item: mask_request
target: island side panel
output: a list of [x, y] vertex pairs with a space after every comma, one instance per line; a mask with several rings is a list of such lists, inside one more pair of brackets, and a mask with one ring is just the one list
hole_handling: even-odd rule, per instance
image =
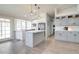
[[39, 44], [40, 43], [45, 40], [44, 32], [40, 32], [36, 33], [33, 33], [33, 45], [35, 46]]
[[31, 32], [26, 32], [26, 42], [25, 42], [28, 47], [33, 47], [33, 33]]

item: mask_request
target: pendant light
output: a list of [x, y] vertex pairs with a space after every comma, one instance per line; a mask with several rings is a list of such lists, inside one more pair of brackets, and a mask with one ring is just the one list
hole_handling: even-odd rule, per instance
[[37, 19], [40, 18], [39, 12], [40, 8], [39, 5], [36, 4], [32, 5], [31, 3], [30, 8], [30, 13], [24, 15], [24, 17], [28, 17], [33, 19]]

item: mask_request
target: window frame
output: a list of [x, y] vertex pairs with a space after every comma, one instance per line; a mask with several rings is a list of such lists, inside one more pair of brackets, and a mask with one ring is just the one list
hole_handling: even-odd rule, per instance
[[[26, 28], [26, 20], [19, 19], [15, 19], [15, 30], [21, 31], [19, 30], [25, 30]], [[25, 24], [23, 27], [24, 22]]]
[[[0, 27], [1, 27], [1, 30], [0, 31], [1, 31], [1, 34], [0, 34], [0, 41], [2, 39], [10, 38], [11, 34], [10, 34], [12, 32], [10, 31], [10, 19], [0, 18], [0, 24], [1, 26]], [[6, 28], [8, 28], [9, 27], [9, 30], [6, 30]], [[9, 31], [9, 34], [6, 34], [7, 33], [7, 31]], [[6, 24], [3, 26], [3, 23]], [[7, 35], [10, 35], [7, 37]], [[9, 26], [7, 24], [9, 24]], [[5, 32], [3, 33], [3, 32]], [[7, 25], [7, 26], [6, 25]], [[3, 28], [4, 28], [4, 29]], [[4, 35], [4, 36], [3, 35]], [[3, 36], [3, 37], [2, 36]]]

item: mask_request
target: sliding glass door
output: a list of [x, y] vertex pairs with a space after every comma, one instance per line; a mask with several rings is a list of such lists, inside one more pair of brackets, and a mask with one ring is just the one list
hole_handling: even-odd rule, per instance
[[0, 18], [0, 39], [3, 39], [10, 38], [10, 20], [8, 19]]
[[24, 33], [26, 26], [26, 21], [24, 20], [19, 19], [15, 19], [15, 29], [16, 27], [15, 31], [16, 35], [16, 39], [23, 40], [24, 36], [23, 38], [24, 35], [23, 33]]
[[16, 26], [15, 24], [16, 30], [25, 30], [26, 25], [25, 27], [26, 24], [26, 21], [24, 20], [19, 19], [15, 19]]

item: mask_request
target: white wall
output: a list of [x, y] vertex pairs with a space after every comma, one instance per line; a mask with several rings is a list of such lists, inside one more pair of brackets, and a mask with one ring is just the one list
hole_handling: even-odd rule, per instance
[[51, 18], [48, 14], [47, 16], [47, 37], [49, 37], [52, 33], [53, 35], [53, 21], [50, 20], [54, 18]]

